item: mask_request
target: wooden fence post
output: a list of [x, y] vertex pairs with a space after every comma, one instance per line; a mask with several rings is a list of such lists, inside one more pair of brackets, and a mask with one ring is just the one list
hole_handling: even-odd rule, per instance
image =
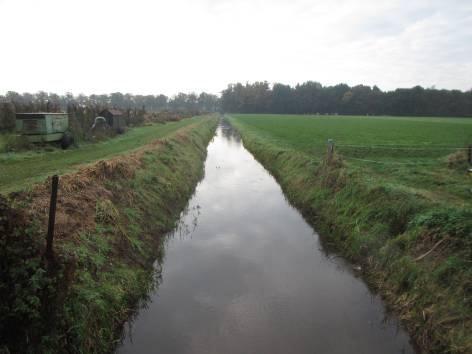
[[334, 140], [332, 139], [328, 139], [327, 144], [327, 158], [329, 164], [332, 160], [334, 152]]
[[46, 256], [48, 260], [52, 260], [54, 256], [53, 251], [53, 242], [54, 232], [55, 220], [56, 210], [57, 196], [59, 177], [56, 175], [52, 176], [51, 194], [49, 214], [49, 219], [47, 235], [46, 252]]

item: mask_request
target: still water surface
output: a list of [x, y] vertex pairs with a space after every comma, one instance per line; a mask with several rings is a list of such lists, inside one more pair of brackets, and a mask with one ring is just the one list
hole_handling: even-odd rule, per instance
[[243, 146], [239, 138], [229, 126], [222, 122], [208, 148], [204, 179], [199, 183], [186, 211], [182, 214], [179, 226], [166, 240], [165, 258], [158, 267], [162, 272], [162, 278], [158, 288], [151, 296], [147, 307], [141, 310], [126, 332], [118, 353], [271, 353], [367, 354], [414, 353], [408, 337], [395, 320], [387, 317], [382, 303], [351, 270], [342, 259], [327, 254], [323, 251], [318, 235], [286, 200], [279, 185]]

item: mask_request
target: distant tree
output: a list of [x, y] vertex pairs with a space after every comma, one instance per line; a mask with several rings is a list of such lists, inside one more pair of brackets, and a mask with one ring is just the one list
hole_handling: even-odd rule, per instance
[[168, 108], [168, 97], [162, 94], [155, 97], [156, 107], [156, 111], [160, 111], [165, 110]]
[[117, 108], [126, 106], [124, 104], [124, 102], [125, 102], [123, 94], [119, 92], [115, 92], [110, 95], [110, 102], [112, 106]]
[[196, 94], [195, 93], [191, 93], [187, 95], [186, 99], [185, 110], [191, 112], [197, 112], [198, 110], [198, 99]]
[[14, 129], [15, 125], [15, 113], [16, 115], [14, 103], [8, 102], [0, 102], [0, 131], [3, 130], [10, 130]]
[[231, 84], [221, 94], [221, 106], [224, 112], [258, 113], [316, 113], [370, 115], [377, 114], [431, 116], [472, 116], [472, 91], [424, 89], [420, 85], [409, 89], [402, 88], [391, 91], [383, 92], [376, 86], [359, 85], [351, 87], [345, 84], [323, 87], [320, 83], [313, 81], [307, 81], [293, 87], [276, 82], [271, 89], [266, 82], [247, 83], [243, 86], [241, 83]]
[[288, 113], [293, 112], [295, 108], [294, 105], [294, 99], [292, 89], [289, 85], [279, 84], [281, 83], [275, 83], [272, 88], [272, 95], [271, 106], [274, 113]]

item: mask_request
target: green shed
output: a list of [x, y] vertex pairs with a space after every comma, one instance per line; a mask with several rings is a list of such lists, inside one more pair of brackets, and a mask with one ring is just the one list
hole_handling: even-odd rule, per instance
[[45, 142], [50, 142], [62, 140], [69, 126], [68, 113], [16, 113], [16, 132], [27, 137], [29, 141], [34, 143]]

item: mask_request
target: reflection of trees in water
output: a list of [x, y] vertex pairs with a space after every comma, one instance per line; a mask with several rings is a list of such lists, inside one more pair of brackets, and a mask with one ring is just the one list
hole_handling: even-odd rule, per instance
[[181, 239], [183, 239], [188, 236], [192, 234], [196, 229], [198, 225], [198, 219], [200, 215], [200, 210], [201, 208], [199, 204], [190, 208], [185, 208], [173, 231], [168, 235], [168, 239], [173, 238], [177, 236]]
[[231, 143], [235, 143], [239, 144], [241, 142], [241, 138], [237, 131], [236, 131], [226, 119], [223, 119], [220, 124], [221, 131], [223, 136], [224, 137]]

